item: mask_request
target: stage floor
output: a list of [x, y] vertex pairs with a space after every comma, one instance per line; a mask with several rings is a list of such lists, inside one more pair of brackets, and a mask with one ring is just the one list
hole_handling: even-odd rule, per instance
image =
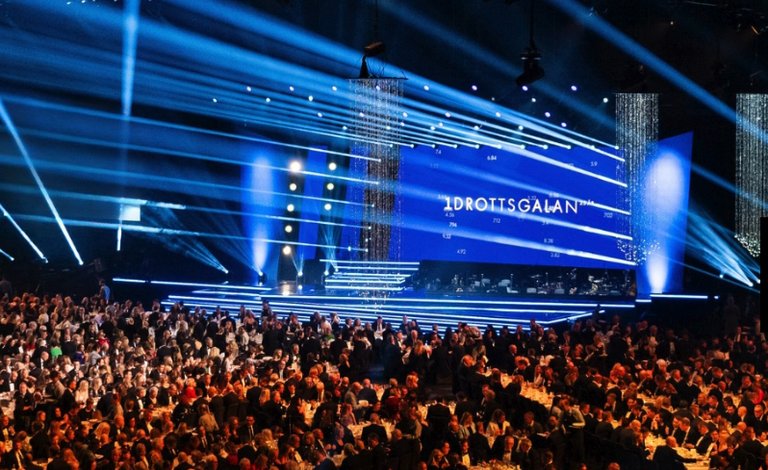
[[329, 291], [307, 287], [298, 288], [288, 284], [274, 288], [245, 287], [239, 290], [236, 286], [206, 286], [178, 288], [163, 301], [168, 305], [181, 301], [190, 307], [197, 306], [212, 309], [220, 307], [234, 313], [243, 305], [255, 312], [260, 312], [263, 301], [268, 301], [273, 311], [281, 315], [294, 313], [304, 320], [317, 311], [326, 316], [336, 312], [342, 318], [358, 318], [365, 322], [373, 321], [379, 316], [393, 325], [399, 325], [404, 315], [419, 322], [423, 329], [436, 325], [442, 329], [463, 322], [483, 328], [488, 325], [515, 328], [520, 325], [527, 329], [532, 319], [544, 327], [588, 317], [597, 309], [620, 312], [635, 309], [635, 300], [596, 299], [576, 296], [557, 298], [550, 296], [491, 296], [476, 294], [456, 295], [409, 290], [387, 293], [346, 292], [339, 294]]

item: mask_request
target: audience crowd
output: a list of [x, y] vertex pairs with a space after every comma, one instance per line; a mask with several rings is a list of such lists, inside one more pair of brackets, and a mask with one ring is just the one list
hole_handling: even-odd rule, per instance
[[0, 300], [0, 469], [244, 469], [461, 469], [481, 466], [528, 469], [681, 468], [693, 459], [718, 469], [768, 469], [766, 454], [768, 345], [756, 322], [745, 318], [731, 297], [722, 306], [722, 332], [718, 335], [696, 334], [695, 329], [676, 331], [661, 324], [595, 316], [554, 330], [532, 322], [527, 329], [481, 329], [462, 323], [441, 332], [404, 317], [398, 325], [316, 314], [302, 321], [297, 315], [278, 316], [265, 301], [261, 312], [193, 309], [179, 303], [167, 309], [159, 302], [110, 301], [110, 290], [103, 283], [97, 295], [79, 300], [60, 295], [4, 295]]

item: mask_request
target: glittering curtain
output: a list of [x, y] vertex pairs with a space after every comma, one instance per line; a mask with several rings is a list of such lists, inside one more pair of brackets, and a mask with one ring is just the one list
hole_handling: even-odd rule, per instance
[[736, 130], [736, 185], [738, 189], [735, 211], [735, 225], [736, 239], [755, 257], [760, 256], [760, 218], [768, 216], [766, 202], [768, 195], [768, 94], [738, 94], [736, 106], [738, 115]]
[[655, 224], [654, 211], [647, 210], [644, 203], [644, 195], [651, 192], [656, 182], [646, 179], [648, 158], [655, 154], [658, 140], [659, 112], [659, 95], [650, 93], [618, 93], [616, 97], [617, 143], [623, 154], [625, 161], [623, 166], [619, 166], [618, 180], [626, 182], [627, 187], [619, 196], [619, 207], [629, 210], [631, 217], [621, 217], [619, 231], [632, 237], [632, 241], [618, 240], [618, 246], [627, 259], [642, 264], [657, 246], [651, 231]]
[[401, 199], [399, 194], [400, 152], [398, 143], [400, 130], [400, 104], [403, 93], [403, 80], [394, 78], [352, 79], [351, 84], [354, 99], [353, 103], [354, 123], [353, 130], [356, 137], [351, 153], [369, 156], [369, 160], [355, 159], [351, 165], [352, 173], [369, 181], [365, 188], [363, 198], [364, 205], [359, 209], [362, 225], [370, 228], [360, 231], [359, 244], [364, 250], [360, 255], [362, 260], [374, 261], [399, 260], [402, 217]]

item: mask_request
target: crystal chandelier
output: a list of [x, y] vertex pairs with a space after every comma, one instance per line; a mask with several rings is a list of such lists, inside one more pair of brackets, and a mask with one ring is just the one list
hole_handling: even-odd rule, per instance
[[738, 94], [736, 103], [738, 116], [736, 126], [736, 180], [737, 192], [735, 212], [735, 237], [749, 252], [753, 257], [760, 256], [760, 218], [768, 216], [765, 202], [768, 197], [768, 142], [766, 138], [768, 130], [768, 94]]
[[619, 218], [619, 232], [630, 236], [631, 240], [617, 240], [618, 246], [628, 260], [642, 264], [652, 252], [658, 248], [658, 242], [653, 235], [652, 228], [656, 225], [653, 211], [647, 209], [643, 195], [651, 193], [656, 183], [647, 177], [647, 160], [655, 154], [658, 140], [659, 110], [659, 95], [650, 93], [617, 93], [616, 98], [617, 144], [623, 153], [625, 161], [619, 168], [618, 180], [626, 182], [627, 188], [619, 194], [619, 207], [629, 210], [630, 216]]

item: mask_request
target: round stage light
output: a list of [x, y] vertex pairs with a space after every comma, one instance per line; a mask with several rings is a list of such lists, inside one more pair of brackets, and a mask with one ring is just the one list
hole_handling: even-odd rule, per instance
[[478, 89], [479, 88], [475, 85], [472, 85], [471, 88], [473, 91], [477, 91]]
[[567, 123], [565, 122], [561, 122], [561, 127], [565, 128], [567, 127]]
[[313, 95], [309, 95], [308, 98], [308, 99], [310, 102], [314, 101], [314, 99]]
[[297, 184], [295, 183], [290, 183], [289, 186], [290, 191], [292, 191], [292, 192], [297, 190]]
[[292, 249], [290, 245], [285, 245], [282, 250], [283, 255], [287, 256], [291, 255], [292, 251]]
[[424, 85], [423, 88], [425, 91], [429, 91], [430, 89], [429, 85]]
[[296, 89], [292, 86], [289, 86], [289, 90], [292, 92], [296, 91], [294, 90]]
[[293, 229], [292, 225], [286, 225], [285, 228], [284, 227], [286, 233], [292, 233]]
[[267, 97], [265, 99], [266, 103], [270, 103], [271, 102], [271, 98]]
[[303, 277], [303, 271], [298, 271], [297, 276], [299, 277]]
[[571, 91], [575, 92], [579, 90], [578, 89], [577, 85], [573, 85], [570, 87]]
[[545, 117], [549, 118], [551, 117], [551, 113], [550, 112], [546, 112], [544, 113]]
[[336, 187], [335, 186], [333, 183], [329, 182], [326, 186], [327, 190], [331, 191], [332, 190]]
[[607, 103], [609, 102], [609, 98], [608, 97], [604, 97], [602, 101], [604, 102], [602, 103]]
[[331, 171], [335, 171], [337, 168], [337, 164], [334, 162], [330, 162], [328, 166], [329, 170]]
[[290, 203], [291, 204], [288, 204], [286, 209], [287, 209], [288, 212], [294, 212], [295, 208], [294, 204]]
[[337, 85], [336, 87], [335, 85], [331, 87], [332, 91], [336, 92], [338, 90]]
[[325, 270], [323, 274], [324, 276], [328, 276], [329, 275], [329, 271], [327, 270]]
[[289, 168], [291, 172], [296, 172], [300, 171], [302, 167], [301, 162], [295, 160], [290, 163]]
[[531, 98], [531, 102], [534, 103], [538, 102], [537, 101], [535, 97], [533, 98]]
[[522, 90], [527, 92], [529, 89], [530, 88], [526, 85], [523, 85], [522, 88]]
[[326, 211], [330, 211], [332, 209], [332, 205], [330, 203], [326, 203], [324, 206], [324, 208]]

